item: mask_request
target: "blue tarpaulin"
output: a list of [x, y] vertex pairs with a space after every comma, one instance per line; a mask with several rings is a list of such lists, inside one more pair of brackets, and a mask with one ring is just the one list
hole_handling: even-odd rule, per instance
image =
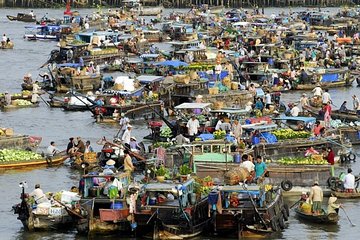
[[201, 134], [197, 137], [201, 138], [202, 141], [211, 140], [215, 139], [214, 138], [214, 135], [212, 134]]
[[335, 82], [339, 80], [338, 77], [340, 75], [336, 74], [326, 74], [322, 75], [322, 82]]

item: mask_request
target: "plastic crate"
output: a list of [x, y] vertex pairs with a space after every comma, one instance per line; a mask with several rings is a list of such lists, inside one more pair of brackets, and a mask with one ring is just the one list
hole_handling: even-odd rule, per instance
[[100, 215], [100, 220], [103, 221], [117, 221], [124, 220], [128, 217], [129, 213], [129, 209], [99, 209]]

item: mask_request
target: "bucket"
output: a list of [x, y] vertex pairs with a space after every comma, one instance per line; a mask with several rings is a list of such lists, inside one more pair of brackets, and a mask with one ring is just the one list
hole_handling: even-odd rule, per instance
[[234, 155], [234, 163], [240, 163], [241, 161], [241, 155], [238, 153]]
[[150, 198], [149, 203], [149, 205], [156, 205], [157, 200], [154, 196], [153, 198]]
[[123, 207], [123, 203], [121, 202], [114, 202], [116, 203], [112, 203], [110, 208], [113, 209], [122, 209]]
[[190, 201], [191, 205], [195, 205], [196, 201], [196, 194], [194, 193], [190, 193]]

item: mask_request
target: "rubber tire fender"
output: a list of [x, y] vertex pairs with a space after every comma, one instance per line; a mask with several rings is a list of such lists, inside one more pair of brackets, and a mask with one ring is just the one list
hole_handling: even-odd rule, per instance
[[282, 212], [284, 220], [287, 221], [288, 221], [289, 215], [289, 206], [286, 204], [285, 203], [282, 209]]
[[285, 228], [286, 226], [284, 220], [284, 214], [280, 214], [278, 221], [279, 226], [281, 230]]
[[290, 191], [293, 187], [293, 183], [289, 180], [285, 180], [281, 182], [281, 186], [284, 191]]
[[348, 156], [348, 159], [351, 161], [355, 161], [356, 159], [356, 155], [354, 153], [350, 153]]
[[331, 188], [336, 188], [336, 186], [337, 178], [335, 177], [329, 177], [327, 181], [328, 186]]

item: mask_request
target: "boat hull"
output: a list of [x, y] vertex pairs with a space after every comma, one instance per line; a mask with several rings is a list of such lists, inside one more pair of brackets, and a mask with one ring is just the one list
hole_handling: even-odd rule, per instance
[[333, 194], [338, 198], [345, 199], [349, 199], [360, 198], [360, 193], [358, 192], [349, 193], [345, 192], [338, 192], [335, 191], [331, 193]]
[[302, 212], [298, 209], [297, 208], [295, 209], [296, 215], [297, 217], [305, 221], [310, 223], [329, 224], [337, 224], [338, 220], [339, 222], [339, 218], [338, 214], [334, 213], [330, 214], [319, 215], [307, 214]]
[[52, 160], [48, 159], [41, 159], [25, 162], [17, 162], [2, 164], [0, 164], [0, 169], [6, 170], [11, 169], [16, 169], [31, 168], [45, 166], [52, 166], [61, 164], [68, 158], [67, 154], [66, 156], [61, 156], [55, 157], [54, 156]]

